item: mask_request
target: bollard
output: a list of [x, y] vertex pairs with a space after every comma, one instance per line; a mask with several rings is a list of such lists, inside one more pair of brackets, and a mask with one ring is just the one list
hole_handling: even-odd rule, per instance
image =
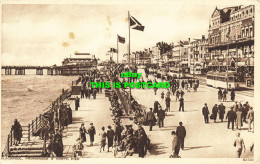
[[30, 141], [30, 124], [28, 124], [28, 141]]

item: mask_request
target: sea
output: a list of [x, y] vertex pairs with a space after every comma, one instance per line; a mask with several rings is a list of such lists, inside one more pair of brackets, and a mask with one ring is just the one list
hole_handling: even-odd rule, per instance
[[27, 125], [47, 108], [61, 93], [63, 89], [70, 89], [71, 87], [72, 81], [77, 79], [77, 76], [61, 76], [39, 75], [35, 75], [35, 71], [30, 74], [22, 75], [4, 75], [2, 70], [1, 79], [1, 146], [2, 152], [7, 139], [7, 135], [8, 135], [13, 124], [14, 119], [18, 120], [23, 127]]

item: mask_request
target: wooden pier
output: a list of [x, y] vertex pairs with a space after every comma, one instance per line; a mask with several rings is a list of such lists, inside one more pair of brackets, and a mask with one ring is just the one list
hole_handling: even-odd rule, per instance
[[5, 70], [4, 73], [6, 75], [13, 75], [14, 72], [14, 75], [26, 75], [26, 71], [31, 70], [35, 70], [36, 75], [44, 75], [44, 72], [47, 72], [46, 75], [57, 76], [55, 75], [70, 76], [81, 75], [85, 73], [91, 68], [93, 68], [93, 66], [87, 65], [69, 65], [65, 66], [2, 66], [2, 71], [3, 69]]

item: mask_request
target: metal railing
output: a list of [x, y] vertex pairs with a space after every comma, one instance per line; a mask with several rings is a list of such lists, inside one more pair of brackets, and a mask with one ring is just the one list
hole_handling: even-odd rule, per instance
[[[32, 136], [36, 135], [37, 132], [41, 129], [43, 120], [43, 115], [53, 110], [55, 105], [59, 105], [58, 106], [62, 104], [64, 100], [71, 96], [71, 90], [67, 89], [67, 90], [62, 89], [62, 93], [50, 106], [45, 109], [44, 110], [44, 114], [41, 114], [34, 119], [33, 121], [26, 126], [22, 126], [22, 133], [24, 137], [22, 138], [27, 138], [29, 142], [30, 141]], [[2, 157], [8, 157], [10, 153], [10, 147], [14, 145], [14, 141], [13, 130], [11, 127], [11, 130], [9, 134], [8, 135], [7, 141], [5, 145], [4, 149], [2, 153]], [[46, 140], [44, 140], [44, 144], [46, 147]], [[76, 81], [80, 81], [79, 79]]]

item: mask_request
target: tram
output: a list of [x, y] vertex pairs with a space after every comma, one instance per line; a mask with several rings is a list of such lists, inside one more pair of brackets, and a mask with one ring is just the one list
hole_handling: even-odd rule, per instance
[[228, 73], [224, 72], [213, 72], [211, 71], [207, 73], [207, 77], [206, 81], [207, 85], [217, 88], [227, 88], [227, 84], [228, 85], [228, 89], [238, 89], [240, 87], [239, 83], [237, 79], [237, 73], [233, 71], [228, 71]]

